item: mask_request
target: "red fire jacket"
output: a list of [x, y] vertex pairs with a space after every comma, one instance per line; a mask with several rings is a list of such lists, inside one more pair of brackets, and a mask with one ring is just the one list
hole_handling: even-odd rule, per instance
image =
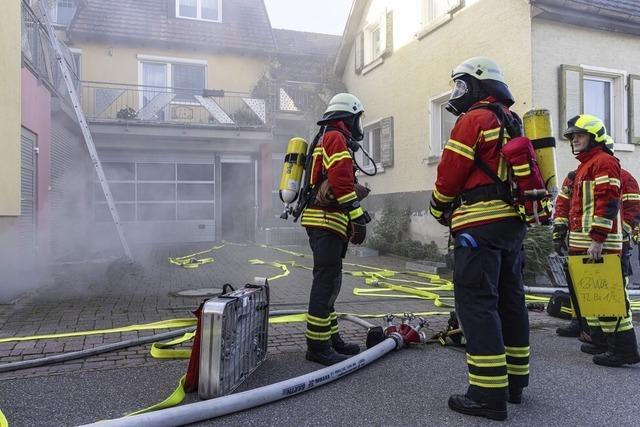
[[[500, 124], [495, 114], [487, 109], [481, 108], [469, 111], [458, 119], [445, 146], [438, 166], [436, 183], [432, 195], [432, 204], [442, 211], [446, 210], [456, 197], [467, 191], [486, 185], [495, 184], [494, 180], [479, 168], [474, 161], [475, 155], [490, 168], [503, 181], [507, 181], [507, 165], [500, 152], [501, 148], [499, 141]], [[519, 218], [518, 214], [514, 207], [501, 200], [491, 200], [472, 203], [464, 203], [453, 212], [451, 226], [453, 232], [469, 227], [492, 222], [512, 217]], [[496, 102], [495, 98], [489, 97], [476, 104]], [[508, 142], [509, 137], [505, 131], [505, 138]], [[505, 112], [510, 113], [505, 106]]]
[[[313, 157], [310, 182], [313, 187], [320, 184], [324, 179], [328, 179], [332, 191], [339, 205], [347, 205], [357, 199], [354, 187], [355, 180], [352, 157], [347, 147], [345, 135], [338, 130], [329, 130], [322, 137], [312, 154]], [[302, 214], [301, 224], [306, 227], [324, 228], [337, 233], [346, 239], [349, 220], [358, 218], [365, 213], [359, 206], [347, 212], [339, 208], [321, 207], [311, 205], [304, 210]], [[329, 127], [340, 128], [345, 134], [350, 135], [349, 131], [342, 121], [336, 121], [328, 123]]]
[[[629, 172], [621, 167], [621, 207], [623, 226], [623, 241], [629, 241], [633, 229], [640, 224], [640, 191], [638, 183]], [[571, 196], [573, 189], [573, 180], [567, 176], [563, 182], [561, 189], [555, 202], [555, 209], [553, 223], [555, 225], [563, 225], [568, 226], [569, 222], [569, 213]]]
[[629, 241], [631, 235], [634, 228], [640, 224], [640, 189], [638, 183], [630, 173], [624, 169], [621, 169], [622, 214], [623, 228], [623, 233], [624, 241]]
[[597, 146], [586, 152], [579, 153], [576, 158], [580, 161], [573, 182], [565, 178], [557, 203], [554, 224], [567, 223], [569, 230], [569, 253], [585, 253], [593, 240], [603, 243], [603, 253], [620, 253], [622, 248], [622, 237], [618, 226], [621, 196], [621, 170], [618, 159], [604, 152], [602, 147]]

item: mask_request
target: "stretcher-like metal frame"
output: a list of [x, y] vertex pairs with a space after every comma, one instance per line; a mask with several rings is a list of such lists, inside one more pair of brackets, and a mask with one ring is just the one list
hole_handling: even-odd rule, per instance
[[241, 384], [266, 358], [268, 341], [269, 288], [267, 279], [255, 278], [256, 284], [249, 284], [242, 288], [206, 301], [202, 309], [201, 330], [201, 337], [198, 390], [200, 398], [209, 399], [229, 394]]

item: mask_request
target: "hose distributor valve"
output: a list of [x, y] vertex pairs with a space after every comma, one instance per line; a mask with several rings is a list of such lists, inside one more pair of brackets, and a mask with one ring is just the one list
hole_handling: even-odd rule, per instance
[[397, 328], [393, 321], [395, 317], [393, 314], [386, 314], [383, 319], [386, 325], [385, 330], [385, 335], [387, 335], [394, 332], [397, 332]]
[[384, 335], [388, 338], [393, 338], [396, 344], [395, 350], [398, 350], [404, 346], [404, 339], [402, 334], [398, 330], [397, 326], [393, 322], [395, 317], [393, 314], [389, 314], [384, 317], [385, 324], [386, 322], [386, 327], [384, 331]]
[[420, 317], [418, 319], [418, 325], [413, 326], [411, 325], [407, 325], [407, 328], [401, 328], [401, 333], [404, 339], [406, 345], [413, 343], [419, 344], [423, 344], [427, 342], [428, 338], [425, 332], [421, 331], [424, 327], [428, 325], [427, 321], [424, 318]]

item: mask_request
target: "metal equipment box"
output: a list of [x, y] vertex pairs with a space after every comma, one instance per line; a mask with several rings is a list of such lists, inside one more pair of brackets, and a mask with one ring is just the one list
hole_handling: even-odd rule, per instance
[[245, 380], [264, 360], [267, 354], [268, 336], [269, 288], [266, 278], [255, 278], [256, 285], [246, 285], [245, 287], [206, 301], [202, 309], [198, 392], [201, 399], [209, 399], [229, 394]]

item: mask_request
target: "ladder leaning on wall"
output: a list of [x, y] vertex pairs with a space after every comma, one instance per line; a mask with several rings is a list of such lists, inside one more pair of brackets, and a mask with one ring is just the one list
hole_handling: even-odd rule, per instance
[[37, 6], [39, 7], [42, 17], [42, 22], [49, 36], [56, 55], [56, 59], [61, 72], [84, 138], [92, 163], [94, 167], [117, 231], [122, 247], [129, 262], [133, 261], [130, 249], [124, 235], [119, 215], [116, 208], [109, 186], [90, 131], [75, 88], [71, 79], [71, 73], [68, 66], [65, 61], [59, 41], [49, 16], [49, 12], [42, 2], [38, 2]]

